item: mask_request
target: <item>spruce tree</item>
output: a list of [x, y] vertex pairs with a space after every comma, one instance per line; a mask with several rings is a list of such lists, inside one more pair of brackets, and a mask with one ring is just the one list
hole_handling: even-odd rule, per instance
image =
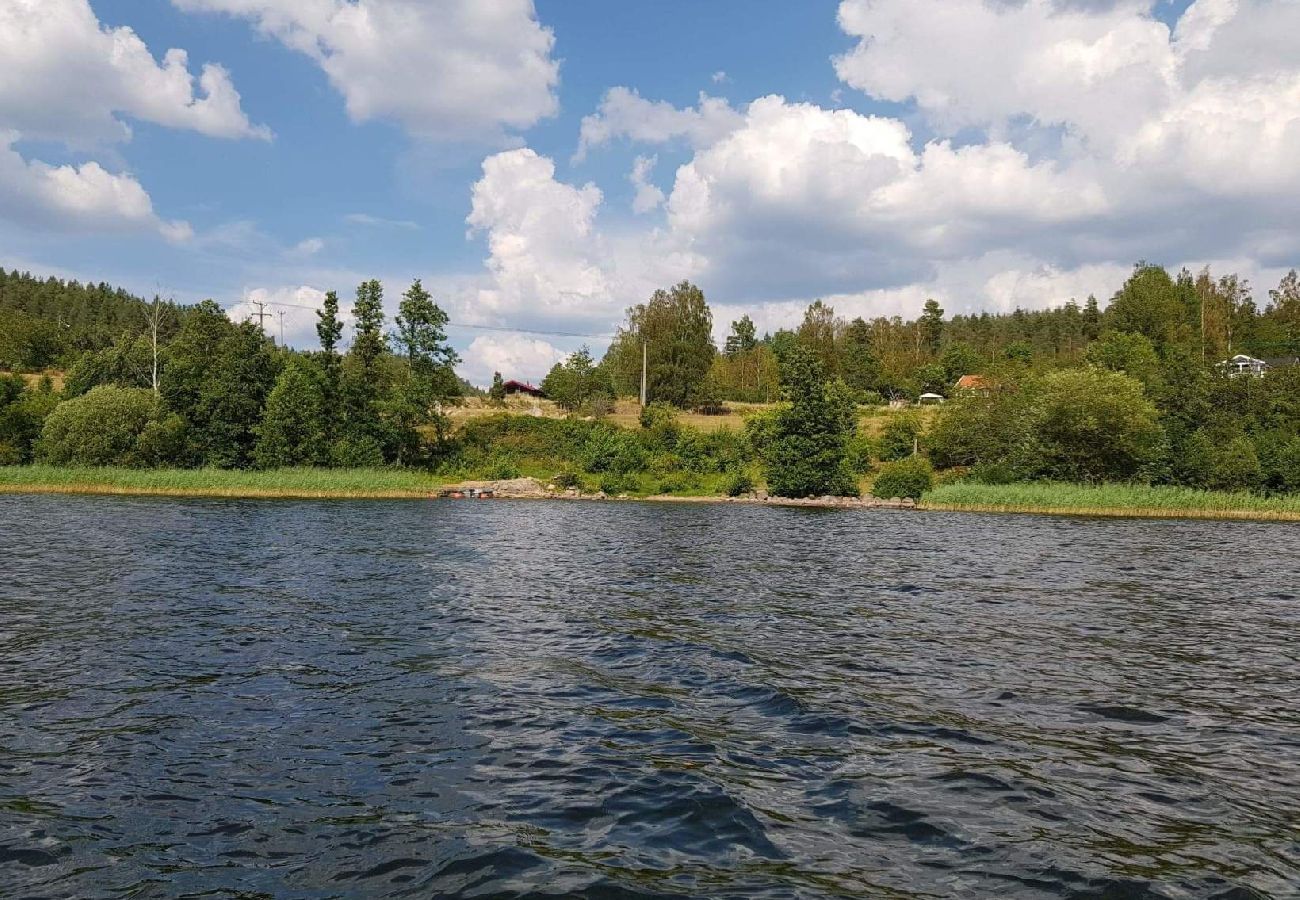
[[826, 495], [854, 495], [858, 493], [855, 479], [849, 465], [849, 441], [856, 432], [856, 408], [844, 383], [838, 380], [828, 383], [825, 370], [815, 353], [803, 346], [795, 346], [783, 363], [783, 385], [790, 403], [778, 412], [774, 437], [767, 451], [768, 485], [774, 495], [790, 497], [804, 497]]
[[944, 311], [935, 299], [928, 299], [924, 305], [923, 313], [918, 322], [924, 343], [931, 354], [937, 355], [941, 346], [944, 324], [943, 319]]
[[503, 405], [507, 394], [501, 372], [494, 372], [492, 383], [489, 392], [489, 397], [492, 402], [497, 405]]

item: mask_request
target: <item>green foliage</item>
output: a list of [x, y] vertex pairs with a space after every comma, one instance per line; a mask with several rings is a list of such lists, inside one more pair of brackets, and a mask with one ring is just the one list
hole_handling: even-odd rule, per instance
[[504, 381], [499, 371], [494, 373], [488, 396], [494, 405], [503, 405], [506, 398], [506, 391]]
[[566, 410], [578, 410], [597, 397], [609, 398], [613, 397], [613, 388], [603, 366], [596, 366], [587, 347], [584, 346], [554, 366], [543, 381], [541, 387], [546, 396]]
[[856, 409], [849, 390], [842, 382], [827, 382], [825, 371], [816, 355], [806, 348], [798, 347], [791, 351], [784, 368], [784, 386], [791, 403], [777, 412], [775, 431], [765, 453], [768, 469], [767, 481], [772, 492], [779, 496], [857, 495], [856, 480], [849, 466], [849, 441], [856, 432]]
[[1092, 369], [1058, 371], [995, 391], [990, 397], [968, 396], [947, 404], [940, 412], [926, 442], [933, 461], [942, 466], [999, 465], [1024, 477], [1087, 481], [1145, 478], [1162, 457], [1164, 435], [1155, 406], [1146, 398], [1140, 383], [1122, 374]]
[[1111, 330], [1135, 333], [1145, 336], [1158, 351], [1179, 337], [1180, 326], [1184, 324], [1186, 311], [1178, 287], [1163, 268], [1143, 262], [1136, 266], [1132, 275], [1115, 295], [1106, 311], [1106, 322]]
[[79, 396], [100, 385], [114, 385], [122, 387], [152, 388], [152, 348], [148, 337], [141, 335], [135, 338], [124, 337], [105, 349], [87, 352], [76, 360], [65, 376], [64, 393], [67, 397]]
[[323, 375], [303, 357], [292, 358], [282, 370], [267, 399], [265, 412], [257, 429], [258, 438], [255, 450], [255, 461], [260, 468], [277, 468], [321, 464], [328, 461], [326, 440], [327, 424]]
[[41, 462], [56, 465], [121, 466], [132, 467], [144, 465], [138, 442], [148, 423], [158, 415], [158, 400], [151, 391], [137, 388], [123, 388], [107, 385], [94, 388], [85, 395], [61, 403], [46, 417], [35, 455]]
[[730, 497], [736, 497], [754, 492], [756, 486], [753, 477], [749, 472], [742, 470], [736, 470], [727, 474], [726, 478], [723, 484], [723, 492]]
[[799, 344], [814, 354], [827, 374], [832, 377], [840, 373], [840, 355], [839, 351], [840, 333], [843, 329], [843, 321], [835, 316], [834, 309], [819, 299], [815, 301], [806, 309], [804, 318], [797, 332]]
[[629, 396], [638, 394], [641, 380], [643, 342], [647, 353], [648, 399], [667, 402], [682, 408], [690, 406], [697, 398], [698, 391], [710, 369], [716, 352], [712, 342], [712, 315], [701, 290], [688, 282], [683, 282], [666, 291], [658, 289], [648, 302], [628, 310], [628, 320], [612, 343], [605, 357], [605, 366], [618, 393]]
[[938, 354], [941, 345], [944, 328], [944, 311], [935, 299], [927, 299], [924, 305], [923, 312], [918, 322], [923, 341], [931, 354]]
[[376, 468], [384, 465], [384, 456], [383, 449], [377, 439], [370, 435], [359, 434], [345, 436], [335, 441], [329, 448], [329, 461], [331, 466], [343, 468]]
[[955, 342], [946, 347], [940, 357], [939, 364], [943, 371], [945, 387], [950, 386], [964, 375], [973, 374], [981, 374], [986, 367], [984, 360], [978, 352], [968, 344], [963, 342]]
[[1094, 370], [1064, 370], [1048, 374], [1042, 379], [1041, 390], [1033, 414], [1039, 457], [1036, 468], [1039, 475], [1051, 479], [1089, 482], [1140, 478], [1147, 467], [1156, 461], [1162, 446], [1163, 433], [1156, 408], [1145, 396], [1140, 383], [1125, 375]]
[[387, 343], [383, 330], [384, 315], [383, 308], [383, 287], [377, 280], [370, 280], [358, 285], [353, 310], [355, 335], [349, 352], [360, 364], [361, 370], [368, 375], [378, 358], [387, 348]]
[[322, 352], [329, 358], [332, 363], [342, 336], [343, 324], [339, 316], [339, 301], [337, 292], [331, 290], [326, 293], [321, 310], [316, 311], [317, 319], [316, 330]]
[[52, 391], [28, 388], [23, 378], [16, 375], [0, 375], [0, 464], [11, 465], [30, 463], [34, 457], [34, 447], [46, 418], [55, 407], [58, 401]]
[[878, 445], [878, 456], [883, 461], [895, 461], [911, 456], [914, 452], [922, 430], [922, 425], [919, 417], [911, 413], [891, 415], [883, 428]]
[[840, 362], [840, 369], [844, 382], [862, 397], [874, 391], [880, 380], [880, 364], [873, 347], [870, 326], [860, 317], [852, 320], [844, 331]]
[[752, 319], [745, 314], [742, 318], [732, 323], [730, 332], [725, 343], [725, 355], [731, 357], [754, 350], [757, 346], [756, 329]]
[[885, 499], [900, 498], [910, 498], [918, 501], [923, 494], [932, 488], [934, 480], [933, 470], [929, 461], [919, 456], [914, 456], [882, 465], [872, 485], [872, 496]]
[[1111, 331], [1089, 347], [1085, 355], [1088, 362], [1108, 371], [1124, 373], [1151, 387], [1159, 380], [1161, 362], [1149, 338], [1139, 332]]
[[277, 376], [277, 363], [270, 344], [255, 325], [246, 322], [236, 326], [220, 342], [204, 378], [200, 384], [195, 404], [188, 411], [176, 410], [188, 420], [191, 455], [205, 465], [222, 468], [246, 468], [254, 465], [254, 451], [265, 402]]
[[136, 447], [138, 464], [146, 467], [159, 468], [177, 465], [177, 461], [185, 459], [187, 442], [187, 425], [184, 419], [175, 413], [160, 412], [160, 416], [149, 420], [139, 434]]

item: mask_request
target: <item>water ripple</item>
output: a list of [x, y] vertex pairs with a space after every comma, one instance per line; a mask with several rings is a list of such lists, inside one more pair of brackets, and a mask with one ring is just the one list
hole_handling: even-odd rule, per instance
[[1123, 521], [633, 504], [280, 503], [0, 497], [0, 892], [7, 896], [937, 897], [1255, 898], [1300, 896], [1300, 668], [1296, 660], [1300, 530], [1285, 524]]

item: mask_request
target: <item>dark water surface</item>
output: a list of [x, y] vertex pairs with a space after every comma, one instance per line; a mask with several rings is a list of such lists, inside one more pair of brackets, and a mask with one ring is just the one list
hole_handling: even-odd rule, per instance
[[639, 504], [479, 503], [283, 503], [0, 497], [0, 894], [7, 896], [499, 896], [1284, 897], [1300, 896], [1300, 525], [1124, 521]]

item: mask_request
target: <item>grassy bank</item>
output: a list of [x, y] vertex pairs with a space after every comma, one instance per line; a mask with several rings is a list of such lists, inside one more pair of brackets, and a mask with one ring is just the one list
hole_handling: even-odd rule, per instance
[[1251, 494], [1203, 491], [1184, 488], [1119, 485], [1092, 486], [1071, 484], [1041, 483], [990, 485], [963, 482], [943, 485], [924, 495], [922, 507], [931, 510], [1067, 514], [1072, 515], [1300, 521], [1300, 496], [1264, 497]]
[[264, 471], [98, 468], [69, 468], [37, 465], [0, 467], [0, 493], [116, 494], [197, 497], [316, 499], [419, 498], [428, 496], [438, 488], [441, 481], [425, 473], [401, 470], [335, 469], [287, 469]]

